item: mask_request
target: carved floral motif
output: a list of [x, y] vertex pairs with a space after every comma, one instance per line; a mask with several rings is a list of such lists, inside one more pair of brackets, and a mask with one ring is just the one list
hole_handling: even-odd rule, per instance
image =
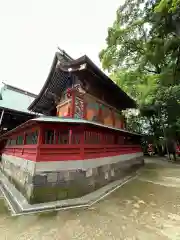
[[84, 104], [82, 99], [78, 97], [76, 97], [75, 102], [75, 110], [74, 117], [77, 118], [83, 118], [83, 111], [84, 113], [83, 109], [84, 111], [83, 107], [84, 109]]

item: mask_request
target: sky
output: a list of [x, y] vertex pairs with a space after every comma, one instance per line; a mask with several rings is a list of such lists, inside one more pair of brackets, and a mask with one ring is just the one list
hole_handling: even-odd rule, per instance
[[117, 9], [123, 0], [5, 0], [0, 0], [0, 82], [4, 82], [31, 92], [38, 94], [47, 78], [54, 56], [58, 46], [66, 51], [72, 58], [77, 58], [85, 54], [89, 56], [94, 63], [101, 67], [98, 55], [100, 51], [105, 45], [105, 40], [107, 36], [107, 30], [112, 24], [115, 19]]

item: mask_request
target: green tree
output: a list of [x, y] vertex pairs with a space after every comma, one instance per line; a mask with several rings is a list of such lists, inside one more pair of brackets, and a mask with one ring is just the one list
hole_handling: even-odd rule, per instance
[[180, 0], [171, 0], [173, 1], [165, 0], [161, 0], [157, 5], [155, 9], [156, 12], [161, 12], [165, 10], [166, 9], [168, 9], [169, 12], [173, 12], [177, 11], [177, 8], [178, 10], [180, 4]]
[[[116, 13], [116, 19], [111, 27], [108, 28], [108, 35], [106, 39], [107, 46], [99, 54], [103, 68], [109, 71], [114, 81], [124, 90], [136, 100], [139, 106], [139, 115], [133, 118], [136, 123], [141, 122], [147, 127], [148, 131], [154, 135], [156, 139], [164, 135], [164, 131], [176, 136], [180, 128], [179, 120], [180, 112], [180, 105], [179, 101], [180, 97], [180, 33], [180, 29], [177, 23], [180, 19], [179, 0], [166, 1], [164, 0], [159, 1], [135, 0], [127, 0], [123, 5], [119, 7]], [[145, 131], [144, 127], [140, 128], [138, 124], [132, 124], [132, 118], [128, 117], [130, 124], [136, 130]]]

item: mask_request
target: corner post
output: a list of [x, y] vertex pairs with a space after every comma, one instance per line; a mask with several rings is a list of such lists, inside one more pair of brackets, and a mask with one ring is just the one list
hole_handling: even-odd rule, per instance
[[40, 149], [41, 145], [43, 142], [43, 131], [44, 129], [42, 125], [39, 125], [38, 128], [39, 133], [38, 134], [37, 144], [36, 151], [36, 161], [39, 161], [40, 153]]
[[76, 98], [75, 93], [73, 90], [71, 93], [72, 100], [72, 104], [71, 108], [72, 106], [71, 111], [70, 117], [73, 118], [74, 118], [75, 110], [75, 96]]
[[0, 122], [0, 126], [1, 126], [4, 114], [4, 108], [1, 113]]
[[80, 155], [82, 160], [84, 160], [85, 156], [84, 147], [85, 142], [84, 144], [84, 137], [85, 127], [83, 124], [80, 128]]
[[113, 127], [115, 127], [115, 114], [113, 109], [111, 109], [111, 113], [112, 119]]

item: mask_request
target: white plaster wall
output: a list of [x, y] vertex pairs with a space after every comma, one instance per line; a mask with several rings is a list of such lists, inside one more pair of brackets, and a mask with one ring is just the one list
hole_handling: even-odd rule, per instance
[[116, 156], [99, 158], [92, 159], [78, 160], [55, 161], [38, 162], [34, 162], [26, 159], [21, 158], [3, 154], [2, 157], [2, 166], [4, 165], [4, 161], [6, 161], [12, 163], [17, 166], [18, 166], [24, 171], [29, 172], [32, 176], [36, 173], [44, 172], [45, 171], [57, 171], [74, 170], [81, 169], [86, 171], [89, 169], [95, 168], [106, 165], [121, 162], [128, 161], [143, 156], [143, 152], [137, 152], [139, 153], [125, 154]]

